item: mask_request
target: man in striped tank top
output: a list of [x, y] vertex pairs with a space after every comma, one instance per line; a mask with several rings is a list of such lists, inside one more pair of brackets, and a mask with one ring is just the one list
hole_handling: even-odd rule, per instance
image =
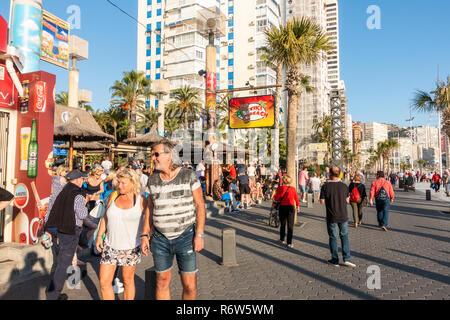
[[148, 248], [152, 253], [157, 276], [156, 282], [156, 300], [170, 300], [170, 292], [169, 288], [174, 255], [176, 257], [183, 288], [182, 300], [196, 300], [197, 294], [196, 275], [197, 271], [196, 254], [204, 248], [205, 207], [202, 190], [196, 172], [186, 168], [181, 168], [173, 162], [172, 156], [173, 145], [169, 142], [162, 142], [153, 147], [151, 158], [155, 165], [155, 172], [148, 178], [149, 210], [145, 217], [143, 231], [141, 237], [141, 246], [143, 254], [147, 255]]

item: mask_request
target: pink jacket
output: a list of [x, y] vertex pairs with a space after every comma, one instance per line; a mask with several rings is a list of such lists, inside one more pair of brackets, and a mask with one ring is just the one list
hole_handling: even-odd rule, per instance
[[377, 197], [381, 187], [385, 187], [384, 188], [392, 201], [394, 198], [394, 192], [392, 186], [390, 182], [383, 178], [378, 178], [378, 179], [372, 182], [370, 190], [370, 200]]

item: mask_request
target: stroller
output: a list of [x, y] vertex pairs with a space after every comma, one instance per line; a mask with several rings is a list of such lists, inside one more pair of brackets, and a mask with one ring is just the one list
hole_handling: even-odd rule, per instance
[[269, 217], [269, 226], [276, 228], [278, 228], [280, 224], [278, 210], [275, 203], [273, 203], [270, 210]]

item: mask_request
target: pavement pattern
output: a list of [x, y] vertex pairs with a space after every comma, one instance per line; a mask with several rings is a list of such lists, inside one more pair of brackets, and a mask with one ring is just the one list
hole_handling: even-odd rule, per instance
[[[426, 201], [424, 192], [406, 192], [396, 189], [396, 201], [391, 206], [388, 232], [381, 231], [377, 226], [375, 207], [365, 207], [362, 227], [353, 228], [351, 209], [348, 205], [351, 260], [358, 266], [354, 269], [344, 266], [340, 252], [340, 267], [335, 267], [327, 264], [330, 254], [325, 219], [325, 207], [317, 203], [311, 209], [302, 204], [298, 221], [304, 223], [302, 227], [294, 227], [293, 249], [278, 244], [279, 230], [268, 226], [269, 201], [237, 214], [218, 215], [207, 219], [205, 248], [197, 255], [199, 271], [198, 276], [198, 300], [301, 300], [406, 299], [450, 299], [450, 213], [449, 203], [435, 200]], [[70, 300], [96, 300], [101, 298], [98, 277], [100, 257], [85, 257], [87, 274], [81, 281], [80, 289], [64, 289]], [[0, 287], [0, 299], [36, 300], [45, 298], [45, 288], [50, 280], [47, 274], [17, 285]], [[238, 267], [226, 267], [221, 265], [221, 235], [224, 228], [236, 229], [236, 251]], [[153, 266], [153, 260], [150, 254], [136, 268], [136, 300], [144, 299], [145, 281], [145, 270]], [[178, 269], [174, 260], [171, 285], [172, 299], [181, 299], [182, 287], [177, 273]], [[370, 266], [378, 266], [380, 273], [380, 289], [369, 289], [367, 283], [373, 272]], [[123, 300], [123, 293], [115, 296]]]

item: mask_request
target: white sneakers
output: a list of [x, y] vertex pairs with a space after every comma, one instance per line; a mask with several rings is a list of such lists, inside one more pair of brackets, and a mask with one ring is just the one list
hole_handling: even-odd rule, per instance
[[349, 261], [345, 261], [347, 262], [344, 262], [344, 266], [345, 265], [349, 267], [355, 268], [357, 266], [355, 264]]
[[123, 285], [124, 284], [120, 282], [119, 278], [115, 278], [113, 288], [115, 294], [119, 294], [123, 292], [124, 290]]

